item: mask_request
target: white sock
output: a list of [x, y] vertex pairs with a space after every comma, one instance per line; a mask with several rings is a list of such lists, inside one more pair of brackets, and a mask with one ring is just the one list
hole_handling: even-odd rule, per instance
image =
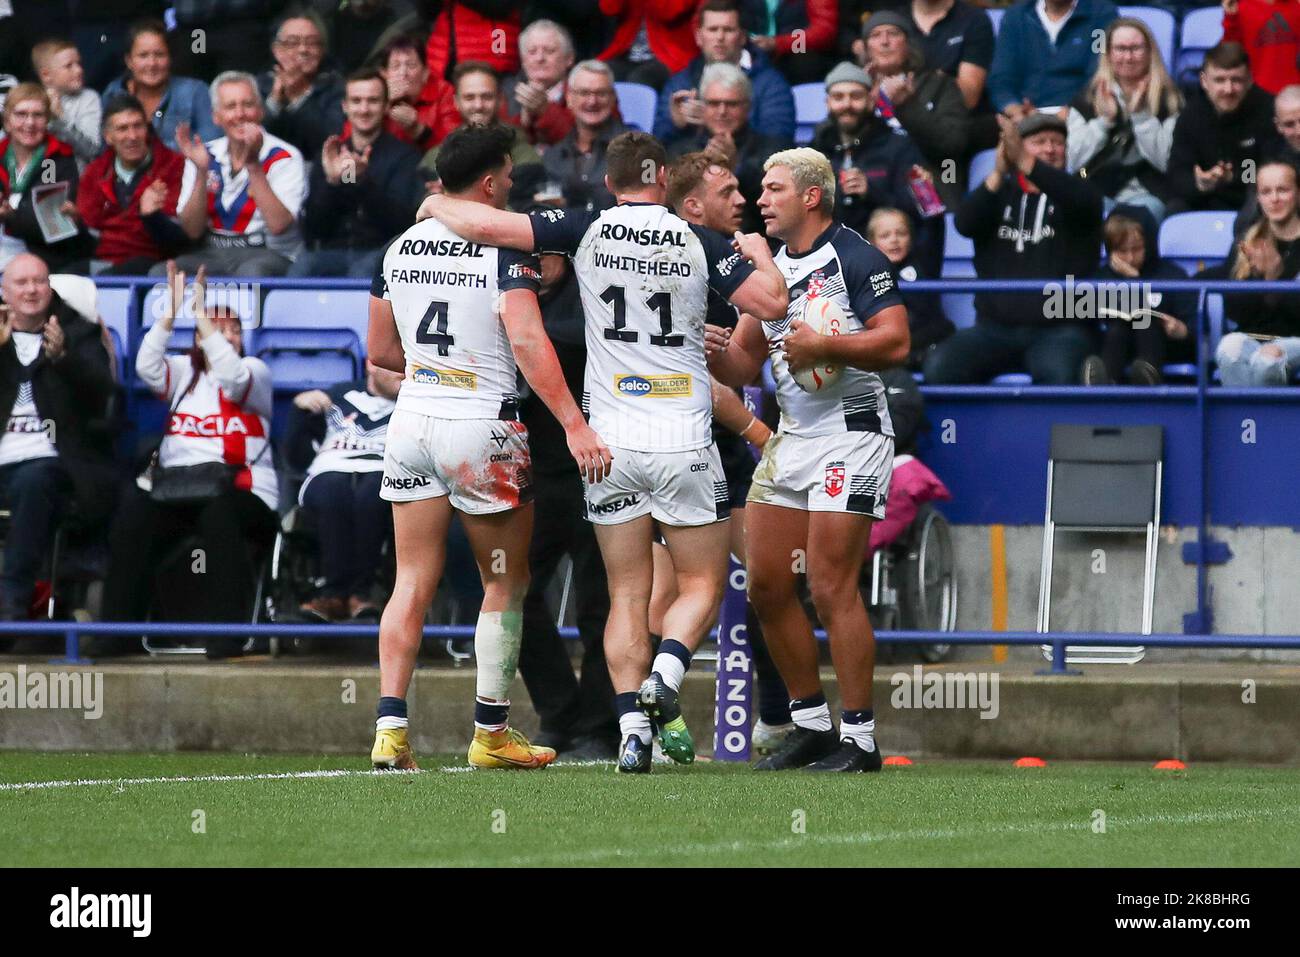
[[813, 707], [801, 709], [792, 709], [791, 713], [794, 723], [800, 727], [816, 731], [830, 731], [833, 727], [828, 703], [823, 702], [819, 705]]
[[522, 613], [518, 611], [500, 611], [496, 612], [481, 612], [478, 617], [475, 634], [476, 680], [476, 694], [479, 699], [491, 701], [508, 701], [510, 686], [516, 675], [522, 632]]
[[385, 716], [377, 718], [376, 725], [376, 730], [400, 729], [404, 729], [408, 728], [408, 718], [392, 716]]
[[670, 654], [660, 653], [655, 656], [651, 671], [659, 673], [665, 684], [674, 691], [679, 691], [686, 672], [686, 668], [677, 656]]
[[840, 731], [841, 740], [850, 740], [864, 751], [869, 753], [875, 751], [874, 733], [875, 723], [874, 719], [861, 724], [852, 724], [841, 720]]
[[624, 739], [630, 735], [635, 735], [645, 744], [649, 744], [651, 740], [651, 724], [648, 716], [639, 711], [624, 714], [619, 717], [620, 734]]

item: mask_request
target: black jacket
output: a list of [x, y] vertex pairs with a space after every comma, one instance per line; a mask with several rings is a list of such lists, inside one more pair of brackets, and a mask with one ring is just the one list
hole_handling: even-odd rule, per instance
[[380, 247], [410, 226], [425, 192], [423, 180], [418, 171], [419, 151], [384, 131], [373, 144], [366, 172], [357, 182], [332, 185], [327, 181], [322, 162], [313, 163], [308, 198], [303, 215], [304, 237], [309, 249], [345, 249], [372, 250]]
[[[757, 202], [762, 192], [763, 164], [773, 153], [794, 147], [793, 141], [760, 133], [745, 123], [732, 137], [736, 147], [736, 158], [732, 168], [738, 180], [740, 190], [746, 201], [741, 228], [743, 232], [762, 232], [762, 219], [757, 207]], [[702, 127], [684, 139], [675, 141], [669, 150], [669, 156], [673, 158], [704, 149], [712, 136]]]
[[77, 314], [54, 294], [50, 311], [58, 320], [65, 337], [64, 353], [51, 362], [42, 350], [30, 366], [24, 367], [19, 360], [13, 338], [0, 347], [0, 423], [7, 423], [22, 383], [31, 378], [34, 404], [40, 417], [53, 423], [55, 448], [71, 476], [82, 504], [111, 498], [111, 433], [108, 422], [109, 404], [116, 387], [110, 359], [102, 338], [102, 328]]
[[[1177, 209], [1198, 210], [1237, 210], [1245, 201], [1247, 186], [1242, 179], [1245, 160], [1258, 161], [1262, 151], [1274, 135], [1273, 114], [1273, 97], [1257, 86], [1252, 86], [1236, 111], [1220, 116], [1201, 90], [1190, 96], [1175, 126], [1168, 168], [1168, 185], [1171, 196], [1178, 201]], [[1206, 169], [1222, 161], [1232, 163], [1234, 176], [1223, 187], [1210, 193], [1201, 193], [1196, 189], [1194, 165]]]
[[[1114, 270], [1108, 260], [1097, 269], [1096, 278], [1121, 282], [1142, 282], [1156, 280], [1184, 280], [1188, 278], [1186, 272], [1176, 263], [1160, 258], [1158, 247], [1158, 227], [1149, 211], [1141, 207], [1117, 206], [1110, 215], [1122, 215], [1137, 221], [1142, 226], [1145, 249], [1145, 256], [1142, 269], [1136, 279], [1130, 279]], [[1165, 292], [1152, 294], [1152, 300], [1148, 303], [1149, 307], [1174, 316], [1184, 322], [1193, 336], [1196, 332], [1197, 322], [1198, 294], [1191, 292]]]
[[908, 282], [935, 278], [918, 260], [914, 251], [900, 264], [891, 264], [891, 271], [901, 294], [907, 310], [910, 335], [910, 348], [907, 368], [919, 370], [926, 356], [932, 347], [950, 336], [955, 330], [955, 326], [943, 311], [940, 294], [908, 291]]
[[264, 124], [267, 131], [291, 143], [301, 151], [306, 162], [318, 165], [325, 140], [342, 129], [344, 121], [342, 110], [343, 83], [338, 74], [322, 69], [302, 103], [291, 109], [283, 109], [273, 113], [268, 101], [274, 82], [274, 73], [267, 71], [258, 76], [258, 87], [266, 106]]
[[612, 116], [594, 140], [589, 161], [578, 149], [576, 127], [570, 130], [561, 140], [550, 147], [543, 156], [543, 164], [548, 178], [560, 186], [566, 207], [572, 210], [598, 211], [612, 207], [616, 202], [604, 184], [606, 169], [605, 157], [610, 141], [628, 129], [618, 118]]
[[924, 157], [927, 170], [932, 174], [936, 187], [946, 205], [952, 206], [960, 201], [960, 188], [953, 176], [945, 176], [945, 163], [967, 155], [970, 131], [970, 112], [966, 109], [962, 95], [954, 79], [936, 70], [925, 70], [915, 76], [913, 93], [894, 113]]
[[924, 159], [914, 141], [904, 131], [897, 131], [872, 115], [858, 136], [848, 144], [844, 144], [834, 121], [829, 120], [818, 127], [810, 145], [828, 157], [837, 175], [844, 169], [850, 159], [853, 166], [863, 170], [868, 180], [868, 190], [864, 196], [845, 196], [841, 190], [836, 190], [834, 217], [847, 226], [865, 235], [867, 222], [874, 209], [893, 206], [906, 214], [919, 226], [920, 216], [908, 182], [908, 175], [913, 165], [924, 165]]
[[[1067, 276], [1090, 277], [1096, 271], [1101, 240], [1103, 196], [1089, 184], [1066, 172], [1036, 161], [1026, 179], [1042, 192], [1031, 194], [1021, 189], [1018, 174], [1010, 174], [995, 193], [982, 183], [965, 196], [954, 217], [957, 230], [974, 241], [976, 275], [982, 279], [1050, 278], [1058, 282]], [[1044, 294], [982, 293], [975, 295], [978, 321], [1016, 324], [1060, 321], [1048, 317]]]
[[[1288, 337], [1300, 337], [1300, 296], [1275, 293], [1224, 294], [1225, 315], [1243, 332]], [[1278, 247], [1282, 260], [1282, 268], [1277, 280], [1294, 280], [1300, 277], [1300, 239], [1287, 243], [1279, 242]], [[1240, 245], [1234, 244], [1233, 250], [1225, 265], [1198, 273], [1198, 278], [1232, 278], [1239, 255]], [[1264, 277], [1251, 274], [1248, 278], [1259, 280]]]
[[[42, 259], [53, 274], [92, 256], [94, 240], [79, 219], [77, 235], [50, 244], [45, 241], [35, 212], [34, 191], [41, 185], [64, 182], [68, 183], [67, 201], [76, 204], [80, 175], [72, 147], [49, 134], [46, 138], [44, 163], [52, 163], [52, 177], [46, 177], [43, 173], [32, 176], [17, 207], [2, 221], [6, 232], [24, 242], [28, 251]], [[8, 202], [12, 188], [3, 164], [0, 162], [0, 202]], [[0, 159], [9, 148], [9, 138], [0, 134]]]

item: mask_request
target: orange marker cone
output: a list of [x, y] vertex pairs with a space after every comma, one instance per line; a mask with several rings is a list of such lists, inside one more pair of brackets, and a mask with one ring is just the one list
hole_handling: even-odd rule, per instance
[[1155, 763], [1152, 769], [1161, 770], [1186, 770], [1186, 764], [1180, 760], [1174, 759], [1164, 759]]
[[1014, 763], [1014, 767], [1028, 767], [1037, 768], [1046, 767], [1046, 762], [1042, 759], [1037, 757], [1027, 756], [1017, 759]]
[[891, 755], [883, 759], [884, 766], [910, 766], [914, 764], [911, 759], [903, 755]]

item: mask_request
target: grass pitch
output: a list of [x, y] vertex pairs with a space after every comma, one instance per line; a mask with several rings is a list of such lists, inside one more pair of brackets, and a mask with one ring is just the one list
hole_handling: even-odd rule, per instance
[[34, 866], [899, 866], [1271, 866], [1300, 864], [1300, 770], [1194, 766], [1185, 772], [1157, 772], [1146, 766], [1061, 763], [1042, 769], [1015, 769], [1010, 763], [928, 762], [871, 775], [756, 774], [743, 767], [702, 762], [687, 768], [657, 765], [650, 777], [618, 777], [610, 765], [553, 767], [540, 772], [468, 772], [462, 755], [423, 758], [424, 774], [364, 774], [365, 758], [191, 754], [37, 754], [0, 752], [0, 864]]

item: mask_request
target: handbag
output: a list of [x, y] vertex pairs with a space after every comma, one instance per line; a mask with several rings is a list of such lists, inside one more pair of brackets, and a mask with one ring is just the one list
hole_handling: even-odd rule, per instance
[[187, 466], [165, 467], [158, 466], [155, 461], [151, 476], [152, 482], [150, 496], [156, 502], [175, 505], [199, 504], [217, 497], [233, 488], [236, 474], [244, 467], [220, 462], [208, 462]]
[[[218, 497], [233, 489], [236, 477], [246, 466], [220, 462], [206, 462], [193, 465], [164, 467], [160, 465], [160, 448], [153, 451], [148, 471], [150, 484], [149, 495], [154, 502], [172, 505], [196, 505]], [[259, 453], [247, 466], [249, 470], [257, 463], [270, 447], [269, 439]], [[167, 415], [173, 416], [185, 392], [181, 390]]]

